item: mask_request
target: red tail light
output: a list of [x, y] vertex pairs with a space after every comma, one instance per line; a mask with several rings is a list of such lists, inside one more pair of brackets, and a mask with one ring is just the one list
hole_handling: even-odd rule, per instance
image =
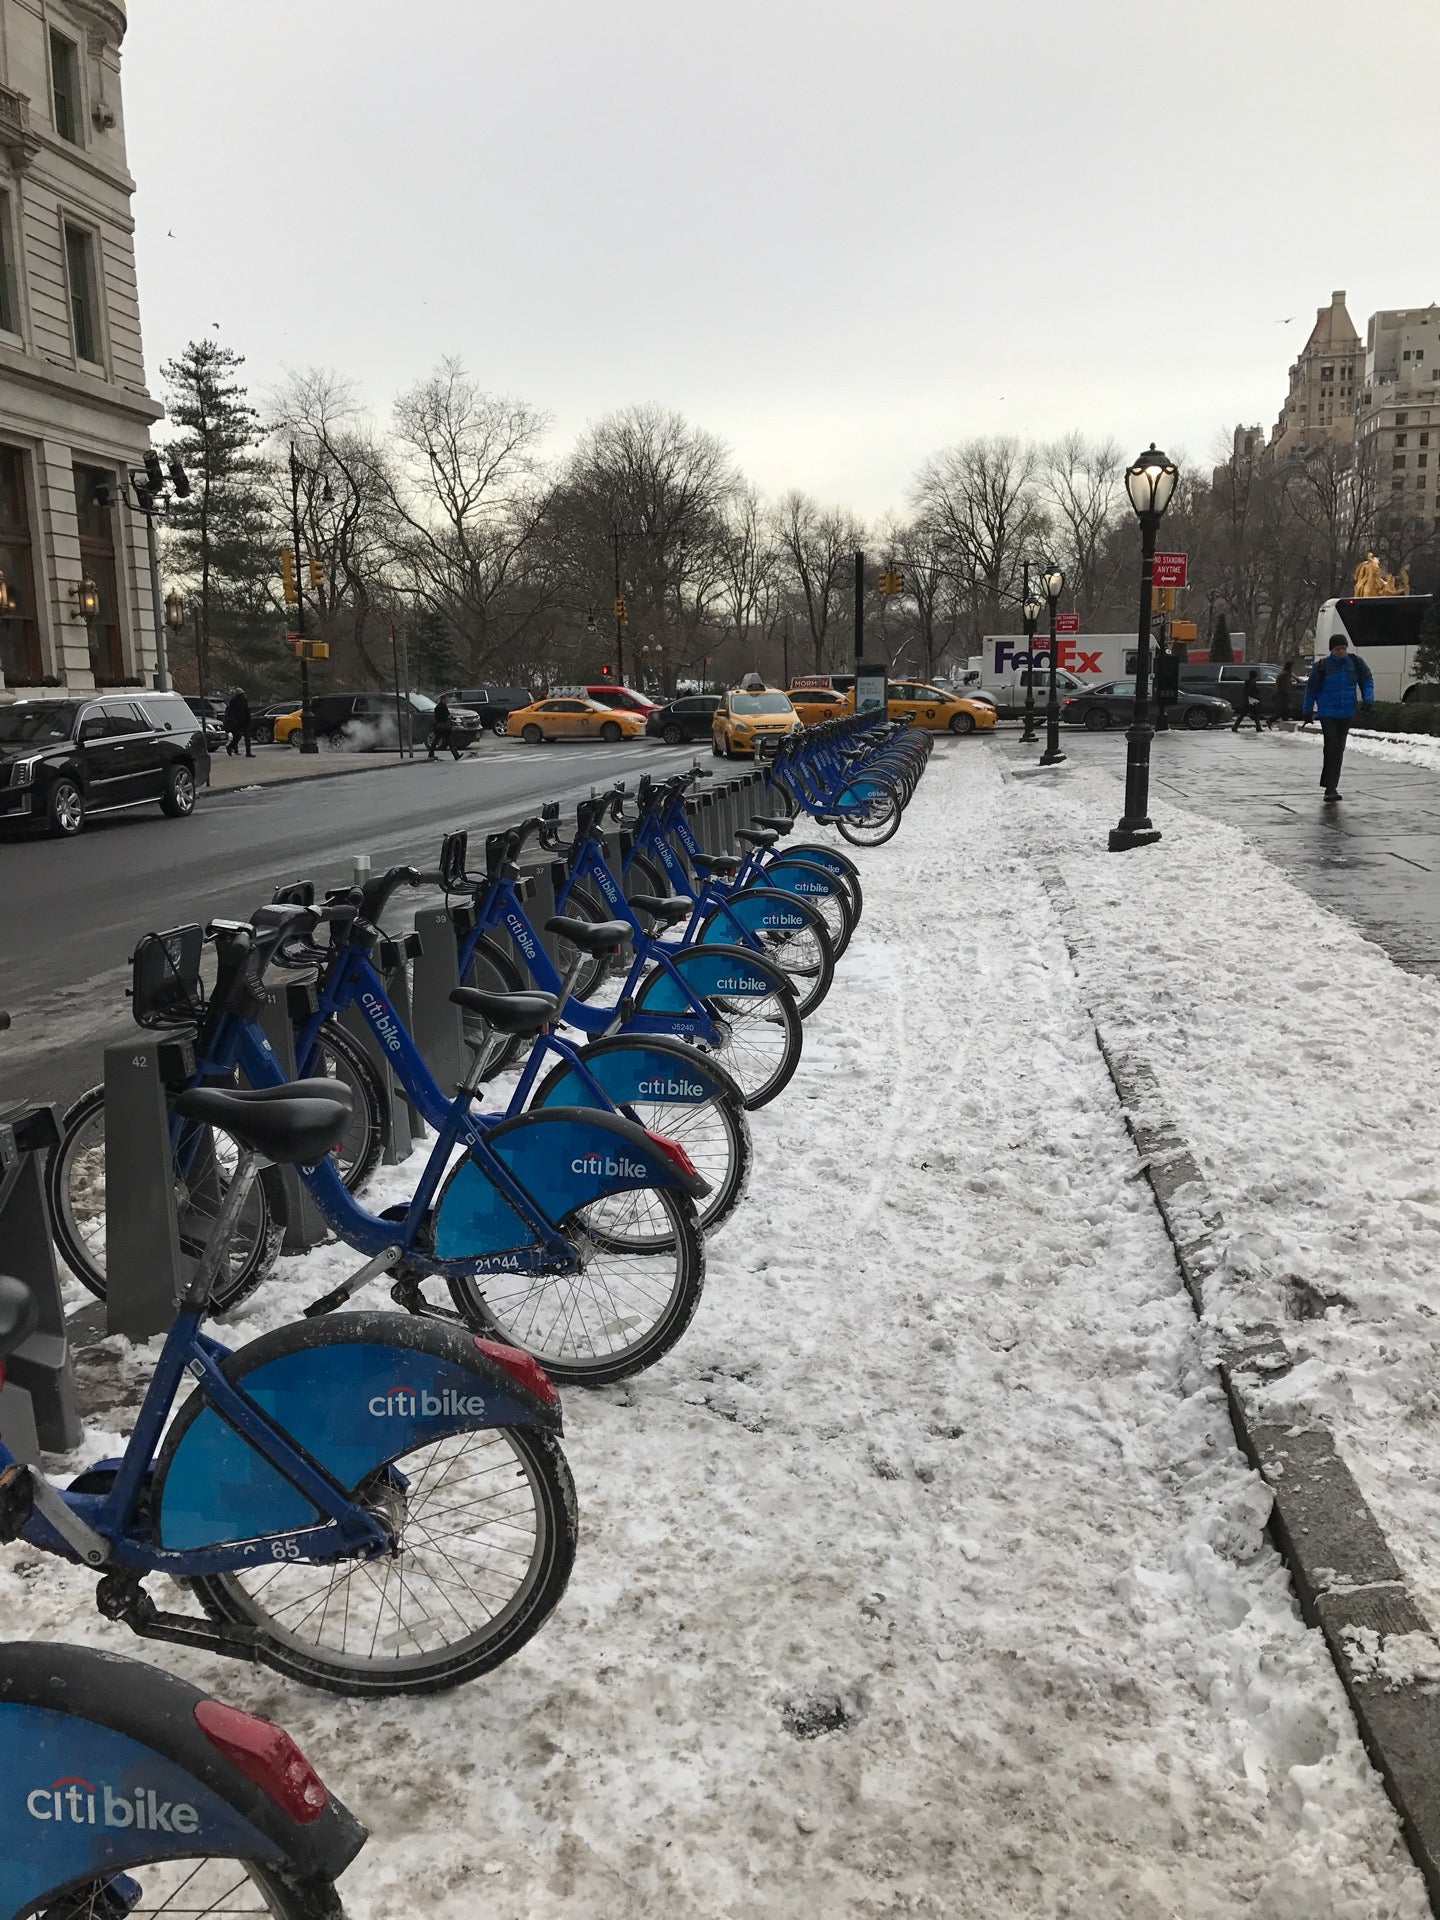
[[475, 1347], [519, 1384], [544, 1403], [551, 1404], [559, 1399], [558, 1391], [534, 1357], [519, 1349], [497, 1341], [477, 1337], [472, 1341]]
[[698, 1172], [685, 1149], [677, 1142], [659, 1133], [647, 1130], [648, 1139], [661, 1152], [688, 1178], [695, 1179], [699, 1178]]
[[194, 1709], [195, 1720], [208, 1739], [298, 1825], [314, 1822], [327, 1807], [330, 1797], [325, 1785], [293, 1740], [283, 1729], [216, 1700], [202, 1700]]

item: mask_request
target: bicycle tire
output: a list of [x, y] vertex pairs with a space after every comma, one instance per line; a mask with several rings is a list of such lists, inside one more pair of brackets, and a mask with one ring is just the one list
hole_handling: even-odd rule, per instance
[[825, 870], [833, 873], [843, 881], [850, 899], [852, 914], [852, 926], [857, 926], [863, 916], [864, 905], [863, 890], [859, 870], [853, 860], [838, 850], [822, 843], [787, 841], [783, 847], [783, 857], [816, 861]]
[[[728, 1037], [719, 1047], [704, 1046], [699, 1049], [722, 1065], [741, 1090], [746, 1111], [754, 1111], [774, 1100], [794, 1076], [803, 1048], [803, 1027], [793, 988], [781, 968], [748, 949], [707, 946], [679, 950], [669, 957], [683, 976], [689, 958], [726, 952], [753, 965], [771, 969], [776, 982], [772, 993], [735, 999], [719, 995], [701, 995], [730, 1029]], [[647, 1000], [669, 988], [668, 976], [657, 967], [643, 980], [636, 999], [637, 1010], [645, 1010]], [[777, 1044], [766, 1053], [752, 1044], [746, 1047], [746, 1028], [773, 1027]]]
[[[681, 1144], [712, 1190], [696, 1205], [700, 1232], [708, 1237], [730, 1217], [747, 1191], [753, 1160], [753, 1146], [741, 1092], [715, 1060], [707, 1060], [707, 1070], [721, 1077], [730, 1092], [698, 1104], [656, 1099], [619, 1102], [620, 1113], [647, 1128]], [[564, 1104], [587, 1105], [582, 1089], [567, 1085], [573, 1074], [568, 1063], [559, 1059], [537, 1088], [530, 1103], [531, 1111], [547, 1105], [553, 1092], [565, 1087]], [[595, 1041], [581, 1056], [590, 1064], [597, 1056], [632, 1046], [669, 1052], [673, 1043], [653, 1036], [635, 1036], [623, 1032]], [[683, 1043], [676, 1043], [678, 1059], [683, 1057]]]
[[[165, 1915], [176, 1920], [205, 1920], [205, 1916], [270, 1916], [272, 1920], [343, 1920], [344, 1911], [333, 1882], [326, 1880], [300, 1880], [259, 1863], [214, 1856], [193, 1856], [179, 1860], [166, 1858], [126, 1866], [123, 1876], [109, 1875], [86, 1881], [38, 1910], [34, 1920], [117, 1920], [117, 1916]], [[121, 1877], [140, 1887], [139, 1899], [133, 1903], [129, 1891], [116, 1886]], [[214, 1898], [207, 1898], [214, 1882]]]
[[[580, 1275], [530, 1276], [507, 1274], [453, 1277], [448, 1283], [455, 1306], [472, 1324], [532, 1354], [557, 1383], [591, 1386], [611, 1384], [651, 1367], [679, 1341], [693, 1317], [703, 1292], [705, 1256], [694, 1205], [686, 1195], [670, 1188], [641, 1188], [578, 1208], [559, 1223], [575, 1245], [585, 1245], [588, 1257]], [[640, 1251], [614, 1233], [615, 1201], [657, 1207], [669, 1217], [669, 1241], [651, 1236], [652, 1251]], [[610, 1317], [586, 1322], [579, 1282], [604, 1259], [608, 1262], [592, 1295], [592, 1313]], [[649, 1311], [649, 1325], [640, 1336], [599, 1352], [600, 1340], [629, 1330], [615, 1315], [638, 1320]], [[672, 1274], [663, 1298], [652, 1311], [661, 1269], [668, 1265]], [[586, 1217], [602, 1206], [610, 1208], [595, 1232]]]
[[758, 951], [783, 969], [796, 988], [798, 1013], [803, 1020], [823, 1002], [834, 982], [834, 948], [821, 913], [806, 899], [760, 885], [745, 887], [715, 908], [703, 919], [696, 944], [707, 944], [706, 935], [713, 927], [721, 944], [742, 946], [735, 921], [726, 907], [737, 908], [741, 901], [767, 901], [802, 919], [803, 926], [788, 934], [751, 933], [760, 943]]
[[[324, 1077], [336, 1079], [356, 1096], [342, 1139], [340, 1154], [336, 1156], [336, 1169], [349, 1192], [358, 1193], [381, 1162], [389, 1117], [389, 1094], [377, 1068], [358, 1040], [335, 1021], [326, 1021], [317, 1038], [321, 1056], [296, 1077]], [[343, 1066], [343, 1071], [332, 1071], [332, 1066]], [[330, 1064], [325, 1059], [326, 1050], [332, 1057]]]
[[[788, 852], [763, 868], [763, 884], [787, 892], [797, 892], [820, 914], [830, 938], [835, 961], [839, 961], [850, 944], [855, 924], [850, 891], [843, 874]], [[808, 888], [790, 888], [780, 876], [798, 874], [804, 879], [808, 875], [811, 883]]]
[[[558, 939], [556, 965], [558, 971], [564, 978], [577, 960], [582, 963], [571, 991], [571, 997], [586, 1001], [597, 991], [609, 974], [611, 965], [604, 955], [583, 954], [563, 937]], [[571, 886], [563, 908], [557, 907], [557, 914], [598, 924], [613, 917], [591, 891], [582, 884]]]
[[[633, 900], [634, 894], [648, 894], [663, 898], [669, 897], [673, 890], [662, 868], [646, 854], [634, 853], [622, 885], [628, 902]], [[663, 923], [654, 915], [631, 906], [647, 935], [654, 936], [664, 931]]]
[[[58, 1248], [77, 1280], [99, 1300], [108, 1297], [105, 1252], [104, 1085], [86, 1090], [63, 1115], [60, 1140], [46, 1158], [45, 1181], [51, 1228]], [[232, 1246], [229, 1277], [217, 1281], [210, 1310], [220, 1314], [247, 1297], [272, 1269], [279, 1255], [289, 1212], [279, 1167], [263, 1168], [247, 1199]], [[215, 1213], [186, 1203], [187, 1186], [176, 1180], [181, 1251], [197, 1259], [204, 1248]], [[237, 1161], [242, 1150], [234, 1143], [232, 1162]], [[226, 1139], [222, 1130], [205, 1129]]]
[[[478, 940], [461, 984], [486, 991], [507, 993], [522, 992], [527, 984], [526, 975], [497, 942], [485, 935]], [[495, 1034], [489, 1030], [481, 1017], [461, 1008], [462, 1028], [467, 1046], [486, 1048], [481, 1077], [487, 1080], [514, 1065], [530, 1044], [529, 1036]]]
[[[572, 1571], [579, 1528], [573, 1480], [558, 1442], [547, 1433], [521, 1426], [462, 1431], [398, 1455], [365, 1477], [391, 1510], [403, 1509], [397, 1555], [380, 1562], [345, 1560], [328, 1565], [280, 1563], [238, 1573], [193, 1577], [190, 1582], [204, 1609], [217, 1621], [255, 1626], [265, 1639], [264, 1663], [296, 1680], [330, 1692], [370, 1698], [442, 1692], [478, 1677], [517, 1653], [539, 1629], [560, 1600]], [[439, 1543], [447, 1514], [465, 1515], [504, 1495], [505, 1455], [493, 1454], [485, 1468], [487, 1494], [419, 1521], [408, 1545], [405, 1527], [433, 1495], [453, 1503], [458, 1485], [450, 1469], [473, 1449], [477, 1458], [500, 1440], [510, 1449], [533, 1506], [535, 1539], [515, 1593], [482, 1631], [469, 1634], [461, 1645], [385, 1661], [373, 1658], [389, 1605], [395, 1609], [396, 1628], [386, 1639], [403, 1645], [441, 1622], [423, 1616], [409, 1628], [401, 1624], [400, 1605], [409, 1600], [459, 1613], [453, 1595], [462, 1585], [478, 1605], [484, 1602], [467, 1580], [451, 1588], [430, 1570], [439, 1558], [455, 1580], [455, 1566]], [[244, 1582], [265, 1580], [264, 1592], [282, 1580], [277, 1599], [309, 1577], [315, 1585], [282, 1608], [289, 1614], [303, 1608], [295, 1625], [314, 1619], [315, 1590], [327, 1593], [315, 1631], [348, 1634], [356, 1621], [363, 1641], [367, 1604], [377, 1614], [369, 1654], [350, 1658], [304, 1642], [293, 1627], [283, 1627]], [[521, 1552], [513, 1537], [527, 1526], [519, 1506], [495, 1510], [489, 1518], [509, 1544], [487, 1548], [486, 1579], [509, 1578], [502, 1555]], [[208, 1403], [197, 1393], [186, 1402], [171, 1430], [178, 1444], [183, 1428]], [[358, 1583], [331, 1612], [330, 1600], [340, 1576]], [[400, 1491], [390, 1469], [405, 1460], [413, 1464]], [[467, 1571], [473, 1580], [477, 1564], [467, 1559]], [[365, 1497], [364, 1481], [351, 1494]]]
[[902, 805], [894, 793], [887, 796], [882, 806], [872, 802], [863, 820], [838, 816], [835, 823], [842, 835], [853, 845], [871, 847], [882, 845], [889, 841], [898, 830], [903, 812]]

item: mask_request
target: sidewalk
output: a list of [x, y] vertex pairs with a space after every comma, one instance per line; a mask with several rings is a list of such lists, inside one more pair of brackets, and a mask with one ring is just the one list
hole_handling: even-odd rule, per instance
[[[354, 1705], [161, 1645], [145, 1654], [291, 1726], [374, 1836], [342, 1890], [356, 1919], [663, 1920], [1051, 1920], [1423, 1920], [1426, 1900], [1321, 1638], [1302, 1624], [1287, 1575], [1264, 1532], [1270, 1498], [1235, 1446], [1224, 1401], [1095, 1040], [1094, 1026], [1040, 867], [1053, 853], [1084, 921], [1110, 1016], [1138, 1032], [1237, 1223], [1234, 1263], [1270, 1301], [1292, 1293], [1287, 1274], [1344, 1291], [1347, 1305], [1301, 1325], [1318, 1370], [1290, 1376], [1290, 1393], [1331, 1392], [1358, 1358], [1364, 1421], [1392, 1397], [1380, 1349], [1418, 1367], [1435, 1301], [1410, 1241], [1440, 1232], [1426, 1063], [1406, 1090], [1398, 1050], [1439, 1038], [1440, 989], [1404, 976], [1220, 829], [1161, 809], [1163, 859], [1102, 852], [1120, 790], [1107, 772], [1011, 785], [982, 742], [943, 740], [895, 842], [862, 854], [867, 911], [785, 1097], [752, 1117], [756, 1168], [745, 1207], [710, 1247], [706, 1296], [688, 1336], [662, 1365], [614, 1390], [565, 1393], [566, 1443], [581, 1500], [581, 1556], [563, 1606], [521, 1657], [458, 1694], [400, 1703]], [[88, 1575], [0, 1555], [0, 1611], [26, 1631], [127, 1648], [95, 1615]], [[347, 1250], [319, 1249], [259, 1291], [223, 1335], [233, 1345], [286, 1318], [357, 1262]], [[1397, 1522], [1413, 1527], [1440, 1432], [1434, 1395], [1397, 1425], [1406, 1463], [1368, 1463], [1412, 1494]], [[1319, 983], [1347, 978], [1341, 1013], [1317, 1023], [1309, 981], [1270, 994], [1277, 961], [1300, 951]], [[120, 1427], [136, 1381], [95, 1354]], [[378, 1209], [414, 1187], [414, 1160], [366, 1191]], [[1404, 988], [1410, 1024], [1393, 1043], [1381, 1025]]]
[[[208, 791], [216, 793], [263, 785], [274, 785], [351, 773], [373, 772], [385, 767], [412, 764], [395, 753], [337, 751], [325, 747], [313, 755], [304, 755], [290, 746], [256, 745], [253, 758], [227, 756], [223, 748], [212, 754]], [[422, 749], [419, 759], [426, 758]]]

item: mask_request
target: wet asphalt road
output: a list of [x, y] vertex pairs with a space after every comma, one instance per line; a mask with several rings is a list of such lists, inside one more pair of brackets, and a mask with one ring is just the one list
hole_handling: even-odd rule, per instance
[[[1213, 732], [1157, 734], [1152, 749], [1151, 796], [1243, 830], [1262, 852], [1319, 902], [1347, 916], [1407, 969], [1440, 977], [1440, 772], [1349, 751], [1345, 762], [1340, 805], [1323, 806], [1318, 785], [1319, 754], [1251, 729], [1236, 735], [1227, 728]], [[1075, 763], [1104, 763], [1124, 779], [1124, 733], [1095, 734], [1065, 727], [1061, 745]], [[1004, 750], [1019, 757], [1013, 735]], [[1224, 882], [1223, 868], [1217, 864], [1217, 885]]]
[[0, 1039], [0, 1105], [21, 1098], [67, 1101], [101, 1077], [101, 1049], [130, 1030], [127, 1012], [128, 957], [140, 935], [191, 920], [243, 916], [270, 897], [277, 882], [305, 876], [332, 887], [350, 878], [352, 854], [368, 852], [376, 869], [395, 864], [434, 865], [443, 831], [461, 826], [480, 836], [538, 811], [547, 798], [573, 804], [593, 787], [689, 765], [697, 751], [641, 741], [609, 747], [590, 742], [533, 749], [496, 742], [466, 760], [394, 764], [368, 772], [203, 796], [192, 820], [168, 821], [154, 807], [98, 819], [73, 843], [8, 832], [0, 841], [0, 1001], [15, 1023]]

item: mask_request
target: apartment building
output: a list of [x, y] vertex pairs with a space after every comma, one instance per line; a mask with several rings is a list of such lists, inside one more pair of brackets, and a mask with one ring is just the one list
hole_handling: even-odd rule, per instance
[[1356, 404], [1364, 378], [1365, 349], [1349, 315], [1344, 290], [1333, 291], [1329, 307], [1321, 307], [1305, 344], [1289, 371], [1289, 390], [1268, 447], [1272, 457], [1282, 457], [1304, 446], [1314, 446], [1326, 441], [1348, 447], [1354, 439]]
[[1440, 531], [1440, 501], [1435, 480], [1440, 469], [1440, 305], [1376, 312], [1368, 323], [1364, 375], [1356, 425], [1357, 456], [1372, 480], [1380, 528], [1402, 554]]
[[[147, 392], [139, 320], [131, 211], [134, 186], [126, 162], [119, 66], [127, 15], [118, 0], [0, 0], [0, 578], [0, 698], [42, 685], [87, 692], [98, 685], [151, 684], [158, 663], [145, 523], [130, 503], [124, 475], [141, 461], [162, 410]], [[96, 498], [97, 483], [114, 488], [113, 507]]]

